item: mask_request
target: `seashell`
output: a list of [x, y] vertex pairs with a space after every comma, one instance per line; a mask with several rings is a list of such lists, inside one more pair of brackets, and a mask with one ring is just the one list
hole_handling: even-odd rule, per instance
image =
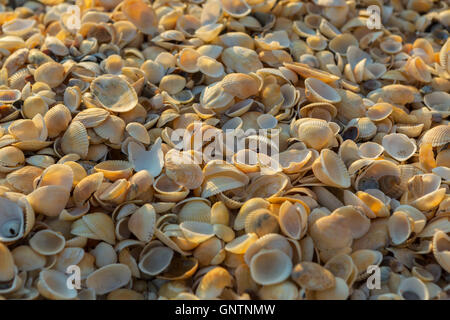
[[183, 233], [184, 237], [188, 240], [195, 243], [201, 243], [205, 241], [214, 236], [214, 232], [212, 224], [202, 222], [194, 221], [185, 221], [180, 224], [180, 228]]
[[144, 273], [148, 275], [153, 276], [157, 275], [164, 271], [170, 264], [174, 253], [172, 249], [166, 247], [160, 246], [156, 246], [146, 253], [140, 260], [139, 265], [139, 269]]
[[410, 277], [408, 278], [404, 278], [400, 283], [398, 287], [398, 294], [406, 300], [429, 300], [429, 293], [427, 288], [422, 281], [415, 277]]
[[245, 253], [248, 248], [257, 240], [258, 236], [254, 233], [246, 233], [239, 237], [237, 237], [231, 241], [225, 246], [225, 250], [232, 253], [237, 254], [241, 254]]
[[256, 233], [260, 237], [266, 234], [271, 233], [276, 233], [278, 230], [278, 221], [276, 217], [269, 210], [265, 209], [259, 209], [253, 211], [246, 216], [245, 223], [245, 229], [246, 233]]
[[346, 300], [348, 297], [350, 293], [349, 288], [345, 281], [342, 279], [338, 277], [336, 277], [336, 282], [334, 287], [333, 288], [315, 292], [315, 298], [319, 300]]
[[223, 30], [224, 26], [223, 24], [214, 23], [211, 23], [204, 25], [195, 30], [195, 36], [199, 38], [203, 41], [206, 42], [210, 42], [216, 38], [220, 33]]
[[387, 38], [389, 39], [386, 39], [380, 43], [380, 49], [384, 51], [385, 53], [390, 54], [395, 54], [401, 51], [402, 47], [402, 46], [401, 42], [397, 41], [398, 40], [391, 38]]
[[316, 263], [310, 262], [305, 261], [298, 264], [293, 268], [292, 273], [292, 279], [299, 285], [303, 288], [310, 290], [321, 291], [333, 288], [335, 285], [337, 280], [332, 273], [323, 267]]
[[324, 82], [318, 79], [314, 78], [306, 78], [305, 81], [305, 91], [307, 99], [313, 102], [340, 103], [341, 99], [340, 95], [331, 87]]
[[277, 284], [272, 285], [264, 286], [258, 291], [258, 295], [261, 299], [268, 300], [295, 300], [298, 296], [298, 290], [296, 286], [292, 282], [288, 281], [284, 281], [284, 282]]
[[290, 276], [292, 269], [292, 263], [288, 256], [283, 252], [279, 250], [273, 249], [262, 249], [252, 257], [250, 264], [250, 271], [252, 279], [257, 283], [263, 285], [269, 285], [279, 283], [285, 280]]
[[448, 237], [444, 231], [438, 230], [434, 233], [433, 240], [433, 253], [436, 260], [442, 268], [446, 270], [447, 271], [447, 273], [450, 268], [450, 250], [448, 250], [450, 241], [449, 237]]
[[372, 142], [367, 142], [363, 143], [359, 146], [358, 151], [359, 157], [364, 158], [373, 159], [377, 158], [382, 155], [384, 151], [384, 147], [376, 143]]
[[21, 245], [15, 248], [11, 251], [15, 264], [20, 271], [32, 271], [41, 269], [45, 266], [46, 262], [45, 257], [39, 254], [32, 250], [30, 246]]
[[383, 146], [388, 154], [394, 158], [399, 161], [405, 161], [411, 157], [415, 153], [417, 149], [415, 142], [403, 134], [390, 134], [383, 137]]
[[406, 213], [402, 211], [395, 211], [389, 219], [388, 228], [392, 243], [395, 245], [399, 245], [405, 242], [410, 236], [413, 230], [413, 226], [411, 224], [410, 219]]
[[128, 228], [139, 240], [144, 242], [148, 242], [152, 239], [155, 226], [156, 222], [156, 213], [154, 208], [149, 204], [145, 204], [131, 215], [128, 221]]
[[212, 213], [212, 209], [210, 206], [210, 202], [206, 199], [201, 198], [197, 197], [191, 197], [193, 198], [188, 198], [181, 201], [173, 208], [173, 212], [175, 212], [178, 214], [178, 218], [180, 222], [189, 221], [195, 221], [208, 223], [212, 222], [211, 219]]
[[387, 103], [376, 103], [367, 110], [367, 116], [370, 120], [375, 121], [380, 121], [385, 119], [390, 116], [393, 110], [393, 106], [391, 104]]
[[173, 149], [165, 154], [165, 163], [166, 173], [168, 176], [170, 178], [178, 184], [185, 187], [190, 189], [194, 189], [199, 188], [203, 181], [203, 173], [199, 165], [195, 161], [194, 157], [185, 153], [181, 153], [174, 149]]
[[351, 287], [356, 279], [358, 272], [356, 266], [353, 262], [352, 258], [346, 254], [337, 254], [327, 261], [324, 267], [331, 272], [334, 276], [342, 279], [346, 282], [349, 287]]
[[127, 112], [131, 110], [136, 106], [138, 99], [135, 91], [127, 81], [116, 75], [103, 75], [94, 79], [91, 83], [90, 89], [97, 102], [104, 108], [112, 112]]
[[196, 291], [196, 295], [201, 299], [213, 299], [218, 297], [226, 287], [231, 287], [232, 283], [232, 278], [228, 271], [221, 267], [215, 267], [208, 271], [201, 279]]
[[89, 275], [86, 280], [86, 286], [89, 288], [94, 290], [97, 295], [101, 295], [109, 293], [126, 285], [131, 279], [131, 271], [126, 265], [122, 264], [111, 264], [98, 269]]
[[304, 234], [306, 228], [307, 222], [307, 213], [301, 205], [297, 204], [293, 204], [286, 200], [280, 207], [278, 215], [279, 217], [279, 224], [281, 229], [284, 234], [290, 238], [299, 240]]
[[77, 121], [72, 121], [67, 129], [61, 139], [61, 148], [64, 154], [69, 154], [73, 153], [77, 154], [82, 158], [86, 157], [88, 152], [89, 142], [87, 133], [86, 129], [83, 124]]
[[202, 192], [201, 196], [205, 198], [209, 197], [218, 193], [237, 188], [247, 185], [248, 181], [249, 181], [247, 176], [233, 166], [219, 160], [212, 160], [204, 167], [203, 172], [204, 178], [202, 188]]
[[[243, 73], [230, 73], [225, 76], [222, 80], [222, 87], [224, 91], [230, 94], [234, 95], [240, 99], [246, 99], [249, 97], [258, 93], [258, 84], [256, 80], [252, 77]], [[231, 113], [231, 110], [227, 110], [227, 112]]]
[[189, 194], [189, 190], [179, 185], [172, 180], [166, 175], [162, 174], [153, 182], [153, 187], [156, 192], [155, 196], [163, 201], [179, 201], [185, 198]]
[[158, 18], [151, 6], [141, 0], [126, 0], [122, 5], [122, 11], [129, 21], [135, 25], [142, 33], [147, 34], [152, 34], [156, 31], [157, 27]]
[[133, 170], [132, 165], [129, 161], [112, 160], [109, 161], [105, 161], [95, 166], [94, 167], [95, 172], [101, 172], [105, 178], [110, 180], [115, 181], [119, 179], [127, 179], [131, 177]]
[[379, 251], [366, 249], [363, 249], [355, 251], [350, 255], [359, 273], [358, 276], [358, 280], [367, 278], [370, 274], [367, 273], [368, 267], [371, 265], [377, 265], [377, 266], [381, 263], [383, 256]]
[[332, 151], [328, 149], [323, 149], [320, 154], [320, 157], [314, 161], [312, 168], [315, 176], [321, 181], [327, 185], [343, 188], [348, 188], [350, 185], [350, 178], [347, 170], [344, 163], [337, 154]]
[[333, 52], [341, 54], [342, 56], [346, 56], [347, 55], [347, 51], [350, 46], [354, 46], [358, 47], [358, 41], [352, 34], [348, 33], [342, 33], [344, 34], [339, 34], [330, 41], [328, 45], [329, 47]]
[[450, 142], [449, 127], [445, 125], [439, 125], [432, 128], [425, 133], [420, 140], [419, 145], [419, 146], [425, 143], [431, 143], [433, 147], [438, 147], [446, 144]]
[[199, 69], [202, 73], [206, 75], [214, 78], [218, 78], [224, 75], [224, 68], [222, 64], [215, 59], [211, 58], [207, 56], [202, 56], [197, 59], [197, 65]]
[[222, 60], [226, 67], [236, 72], [241, 73], [246, 73], [255, 72], [259, 69], [263, 68], [263, 66], [259, 59], [258, 54], [253, 50], [243, 47], [238, 46], [235, 46], [224, 49], [221, 56]]
[[160, 89], [166, 91], [170, 94], [175, 94], [180, 92], [185, 86], [186, 82], [185, 78], [178, 75], [172, 75], [174, 74], [170, 75], [167, 75], [161, 78], [160, 85], [159, 84]]
[[221, 0], [221, 3], [223, 11], [227, 13], [229, 15], [235, 18], [241, 18], [247, 15], [251, 12], [251, 8], [247, 3], [247, 2], [243, 0], [239, 1]]
[[10, 281], [14, 278], [16, 273], [15, 266], [15, 262], [12, 254], [8, 248], [7, 246], [2, 243], [0, 243], [0, 255], [1, 259], [0, 270], [0, 281], [2, 282], [6, 282]]
[[63, 250], [65, 245], [65, 238], [60, 234], [50, 230], [41, 230], [31, 237], [29, 243], [32, 249], [38, 253], [45, 256], [57, 254]]
[[110, 264], [114, 264], [117, 263], [117, 255], [114, 249], [111, 245], [104, 242], [100, 242], [95, 248], [94, 250], [90, 251], [90, 252], [94, 257], [96, 266], [100, 268]]
[[71, 226], [71, 233], [78, 236], [81, 236], [92, 239], [101, 240], [111, 244], [115, 244], [115, 239], [114, 224], [111, 218], [107, 214], [96, 212], [85, 215], [80, 219], [76, 220]]
[[70, 196], [70, 192], [64, 187], [56, 185], [49, 185], [47, 186], [39, 187], [29, 194], [27, 195], [27, 199], [34, 211], [39, 214], [43, 214], [47, 216], [52, 217], [58, 216], [65, 207], [68, 201]]
[[64, 273], [54, 270], [43, 270], [39, 273], [39, 277], [37, 283], [37, 288], [40, 294], [44, 297], [48, 299], [55, 300], [72, 300], [77, 297], [77, 293], [76, 289], [66, 286], [67, 277]]
[[48, 62], [41, 65], [35, 70], [34, 74], [34, 78], [36, 81], [43, 82], [47, 84], [52, 88], [54, 88], [58, 86], [64, 81], [65, 77], [65, 70], [63, 65], [56, 62]]

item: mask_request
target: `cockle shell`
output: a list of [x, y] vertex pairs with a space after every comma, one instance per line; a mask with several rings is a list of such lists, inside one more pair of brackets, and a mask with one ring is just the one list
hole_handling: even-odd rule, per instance
[[127, 284], [131, 279], [131, 271], [126, 265], [122, 264], [111, 264], [96, 270], [87, 277], [86, 282], [87, 287], [93, 289], [97, 295], [105, 294], [113, 291]]

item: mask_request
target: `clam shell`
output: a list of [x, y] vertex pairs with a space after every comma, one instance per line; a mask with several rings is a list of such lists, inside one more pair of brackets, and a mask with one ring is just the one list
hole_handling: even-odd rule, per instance
[[56, 232], [49, 230], [42, 230], [33, 235], [29, 242], [32, 249], [38, 253], [46, 256], [50, 255], [54, 255], [60, 252], [64, 249], [65, 245], [65, 238], [60, 234]]
[[131, 279], [131, 271], [126, 265], [122, 264], [111, 264], [96, 270], [87, 277], [86, 282], [87, 287], [94, 290], [96, 295], [102, 295], [113, 291], [126, 285]]
[[430, 129], [424, 134], [420, 140], [419, 145], [421, 145], [425, 143], [431, 143], [433, 147], [438, 147], [446, 144], [450, 142], [450, 130], [448, 125], [439, 125]]
[[54, 270], [42, 270], [39, 275], [39, 279], [37, 283], [37, 288], [42, 296], [48, 299], [55, 300], [71, 300], [77, 298], [77, 293], [76, 289], [70, 289], [66, 284], [68, 278], [64, 273]]
[[0, 277], [0, 281], [3, 282], [7, 282], [13, 280], [16, 274], [14, 258], [7, 246], [2, 243], [0, 243]]
[[334, 287], [330, 289], [315, 292], [315, 298], [318, 300], [346, 300], [350, 294], [350, 291], [348, 286], [344, 280], [338, 277], [336, 277], [336, 282]]
[[328, 85], [324, 82], [318, 79], [314, 78], [306, 78], [305, 81], [305, 91], [307, 99], [313, 102], [324, 102], [333, 104], [334, 103], [339, 103], [342, 99], [335, 89]]
[[86, 157], [88, 152], [89, 142], [87, 133], [86, 129], [83, 124], [77, 121], [72, 121], [72, 122], [67, 129], [62, 137], [61, 142], [61, 148], [64, 154], [69, 154], [73, 153], [78, 154], [82, 158]]
[[0, 197], [0, 202], [2, 210], [0, 216], [0, 241], [6, 243], [15, 241], [23, 237], [25, 230], [25, 220], [22, 209], [19, 205], [12, 201], [2, 197]]
[[416, 143], [403, 134], [390, 134], [383, 137], [383, 147], [385, 148], [386, 152], [390, 154], [394, 158], [399, 161], [405, 161], [411, 157], [415, 153], [417, 149]]
[[422, 281], [415, 277], [411, 277], [409, 278], [404, 278], [400, 283], [398, 287], [398, 294], [402, 297], [407, 300], [429, 300], [429, 294], [428, 290], [426, 286]]
[[350, 185], [350, 178], [346, 167], [344, 163], [337, 154], [332, 151], [328, 149], [323, 149], [321, 152], [320, 157], [314, 161], [312, 168], [315, 175], [319, 180], [328, 185], [341, 188], [348, 188]]
[[433, 253], [436, 260], [442, 268], [446, 270], [446, 271], [450, 270], [450, 252], [449, 247], [450, 243], [450, 239], [446, 234], [445, 232], [439, 230], [437, 231], [436, 231], [433, 237]]
[[156, 213], [152, 205], [146, 204], [133, 213], [128, 221], [128, 228], [139, 240], [144, 242], [148, 242], [152, 239], [155, 226], [156, 222]]
[[152, 276], [157, 275], [164, 271], [170, 264], [174, 253], [172, 249], [162, 246], [158, 246], [153, 248], [143, 256], [140, 260], [139, 265], [139, 269], [144, 273]]
[[333, 288], [335, 285], [337, 280], [332, 273], [323, 267], [316, 263], [310, 262], [301, 262], [294, 267], [292, 271], [292, 279], [299, 285], [303, 288], [310, 290], [321, 291]]
[[276, 233], [278, 230], [278, 221], [276, 217], [269, 210], [265, 209], [260, 209], [253, 211], [247, 215], [245, 222], [245, 233], [256, 233], [260, 237], [266, 234], [271, 233]]
[[116, 75], [102, 75], [91, 82], [91, 91], [97, 102], [106, 109], [112, 112], [126, 112], [132, 110], [136, 106], [138, 99], [135, 91], [127, 81]]
[[200, 282], [196, 290], [196, 295], [201, 299], [213, 299], [218, 297], [226, 287], [231, 287], [232, 283], [232, 277], [227, 270], [221, 267], [215, 267], [210, 270], [202, 277]]
[[401, 211], [395, 211], [389, 219], [388, 228], [391, 240], [394, 245], [399, 245], [405, 242], [410, 236], [413, 228], [411, 224], [410, 220], [408, 216], [405, 212]]
[[257, 283], [263, 285], [269, 285], [279, 283], [285, 280], [290, 276], [292, 269], [292, 263], [289, 257], [282, 251], [273, 249], [269, 250], [265, 249], [262, 249], [252, 257], [250, 264], [250, 272], [253, 280]]

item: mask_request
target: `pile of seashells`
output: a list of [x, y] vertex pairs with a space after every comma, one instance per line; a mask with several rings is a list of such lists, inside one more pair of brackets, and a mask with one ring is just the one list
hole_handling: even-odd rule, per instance
[[[16, 0], [0, 4], [0, 299], [357, 299], [448, 299], [450, 295], [450, 127], [448, 119], [450, 112], [450, 9], [447, 1], [421, 0], [208, 0], [122, 0], [32, 1]], [[228, 161], [202, 158], [201, 152], [221, 140], [223, 131], [271, 130], [270, 139], [246, 135], [246, 143], [253, 139], [270, 145], [272, 138], [278, 138], [278, 168], [267, 170], [262, 152], [243, 147]], [[196, 148], [179, 150], [174, 132], [209, 132], [209, 139]], [[66, 284], [73, 266], [79, 267], [80, 289]], [[370, 28], [370, 5], [380, 8], [379, 28]], [[257, 161], [241, 161], [254, 154]]]

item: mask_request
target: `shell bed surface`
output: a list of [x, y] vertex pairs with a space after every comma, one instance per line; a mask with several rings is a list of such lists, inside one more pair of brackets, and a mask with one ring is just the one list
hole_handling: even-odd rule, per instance
[[[448, 119], [450, 112], [450, 9], [448, 1], [416, 0], [277, 0], [78, 0], [0, 1], [0, 299], [53, 300], [262, 299], [325, 300], [444, 300], [450, 298], [450, 127]], [[238, 148], [225, 144], [225, 132], [242, 137], [243, 144]], [[203, 135], [199, 145], [193, 142], [197, 134]], [[265, 155], [262, 145], [277, 154]], [[66, 285], [70, 275], [75, 274], [73, 285]]]

